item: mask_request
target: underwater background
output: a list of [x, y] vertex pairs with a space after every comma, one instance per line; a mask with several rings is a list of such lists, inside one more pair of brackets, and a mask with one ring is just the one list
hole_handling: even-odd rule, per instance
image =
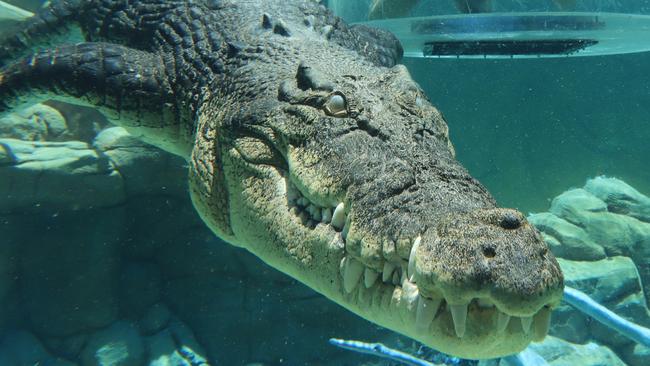
[[[138, 141], [91, 109], [52, 102], [0, 118], [0, 366], [73, 365], [157, 366], [176, 365], [388, 365], [392, 363], [335, 349], [326, 342], [331, 337], [378, 341], [436, 361], [459, 365], [464, 362], [422, 348], [415, 342], [368, 323], [266, 265], [248, 253], [217, 240], [195, 214], [186, 191], [184, 161]], [[543, 59], [487, 60], [403, 59], [405, 66], [446, 118], [459, 161], [495, 196], [501, 206], [520, 208], [543, 233], [563, 267], [567, 282], [639, 325], [650, 326], [647, 303], [650, 286], [650, 136], [650, 52], [616, 56]], [[551, 335], [546, 342], [532, 346], [552, 365], [650, 365], [650, 350], [619, 336], [565, 305], [554, 313]], [[650, 14], [650, 1], [580, 1], [579, 10]], [[503, 11], [550, 10], [549, 1], [497, 1]], [[412, 15], [442, 14], [455, 12], [447, 2], [422, 1]], [[350, 21], [362, 21], [369, 1], [358, 1], [345, 16]], [[36, 1], [8, 1], [33, 12], [41, 4]], [[4, 154], [10, 147], [15, 156]]]

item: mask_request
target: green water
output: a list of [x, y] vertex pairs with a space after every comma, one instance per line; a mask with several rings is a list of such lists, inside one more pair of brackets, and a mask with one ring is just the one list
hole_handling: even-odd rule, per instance
[[[650, 171], [647, 166], [650, 155], [650, 52], [615, 56], [501, 60], [467, 59], [425, 59], [405, 58], [403, 62], [432, 101], [446, 117], [458, 158], [471, 173], [484, 184], [503, 206], [515, 207], [525, 212], [546, 211], [552, 198], [571, 187], [581, 187], [590, 176], [606, 175], [620, 178], [643, 192], [650, 192]], [[577, 2], [576, 11], [650, 14], [650, 1], [589, 0]], [[552, 1], [505, 0], [493, 2], [493, 11], [555, 11]], [[348, 21], [365, 21], [370, 1], [349, 2], [336, 0], [329, 0], [330, 5]], [[423, 16], [459, 13], [451, 1], [431, 1], [421, 0], [411, 11], [411, 16]]]
[[[153, 345], [169, 347], [159, 354], [172, 361], [181, 345], [190, 345], [197, 353], [226, 365], [316, 365], [314, 359], [327, 358], [327, 365], [360, 365], [367, 359], [333, 350], [326, 341], [331, 336], [387, 342], [397, 339], [395, 335], [359, 318], [266, 265], [248, 253], [217, 240], [196, 215], [185, 189], [186, 163], [135, 142], [126, 146], [141, 155], [125, 162], [121, 172], [133, 193], [128, 202], [97, 205], [96, 194], [81, 190], [52, 191], [51, 196], [61, 200], [63, 208], [42, 209], [38, 196], [14, 212], [0, 212], [0, 366], [33, 366], [38, 363], [7, 363], [13, 350], [50, 360], [38, 364], [65, 366], [94, 365], [94, 350], [105, 344], [135, 344], [139, 359], [154, 359]], [[606, 57], [500, 60], [403, 59], [413, 76], [446, 118], [459, 161], [492, 192], [502, 206], [515, 207], [525, 212], [549, 211], [550, 200], [573, 187], [582, 187], [587, 179], [601, 175], [617, 177], [644, 193], [650, 193], [650, 53]], [[573, 286], [580, 283], [605, 305], [644, 326], [650, 325], [646, 300], [650, 271], [645, 248], [650, 248], [650, 220], [633, 221], [641, 234], [619, 247], [600, 245], [623, 236], [632, 216], [621, 217], [612, 222], [611, 237], [593, 229], [579, 238], [609, 250], [606, 258], [566, 258], [565, 279]], [[566, 307], [554, 312], [555, 325], [572, 318], [581, 334], [564, 338], [579, 345], [593, 340], [608, 345], [628, 361], [633, 344], [595, 326], [591, 319], [576, 317]], [[579, 6], [650, 14], [650, 1], [587, 0]], [[69, 107], [59, 107], [66, 120], [92, 121], [101, 117]], [[416, 12], [446, 11], [452, 8], [448, 2], [422, 1]], [[402, 337], [392, 345], [415, 354], [419, 346]], [[89, 207], [64, 206], [75, 199], [89, 201]], [[9, 1], [36, 11], [37, 2]], [[521, 1], [506, 0], [498, 6], [523, 6]], [[110, 191], [111, 182], [106, 177], [98, 186]], [[548, 10], [548, 2], [536, 1], [537, 10]], [[93, 136], [76, 142], [92, 141], [98, 131], [89, 126]], [[573, 332], [559, 327], [558, 337]], [[136, 361], [128, 365], [155, 365]], [[595, 352], [591, 342], [583, 347]], [[577, 359], [585, 355], [570, 350]], [[164, 171], [166, 175], [155, 175], [152, 171]], [[632, 366], [646, 365], [642, 359]], [[592, 365], [581, 361], [572, 365]]]
[[602, 174], [619, 177], [644, 192], [650, 191], [650, 171], [648, 167], [650, 132], [650, 53], [628, 55], [576, 58], [513, 60], [468, 60], [404, 59], [405, 63], [432, 101], [445, 115], [458, 158], [473, 175], [485, 184], [502, 205], [516, 207], [524, 211], [541, 211], [548, 208], [549, 200], [570, 187], [582, 186], [587, 178]]

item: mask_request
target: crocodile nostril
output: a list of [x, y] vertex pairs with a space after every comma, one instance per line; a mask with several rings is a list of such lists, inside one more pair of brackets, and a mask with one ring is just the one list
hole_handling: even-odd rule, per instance
[[496, 252], [495, 248], [490, 246], [485, 246], [487, 247], [483, 247], [483, 255], [487, 258], [493, 258], [496, 256]]
[[516, 229], [520, 227], [522, 223], [519, 217], [512, 213], [508, 212], [509, 213], [505, 213], [501, 220], [499, 224], [502, 228], [512, 230], [512, 229]]

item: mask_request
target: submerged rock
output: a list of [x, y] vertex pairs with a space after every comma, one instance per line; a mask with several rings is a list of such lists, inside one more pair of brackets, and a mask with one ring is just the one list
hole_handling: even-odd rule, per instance
[[[560, 258], [558, 260], [565, 276], [566, 285], [581, 290], [606, 307], [629, 320], [646, 326], [650, 318], [643, 294], [640, 277], [634, 263], [630, 258], [620, 256], [593, 262], [579, 261], [573, 261]], [[624, 345], [630, 343], [631, 341], [596, 322], [566, 304], [562, 304], [553, 314], [551, 334], [572, 342], [583, 343], [593, 338], [608, 345]]]
[[[179, 195], [185, 193], [185, 182], [179, 178], [187, 172], [183, 160], [140, 141], [120, 127], [110, 127], [100, 131], [101, 123], [88, 122], [90, 128], [78, 122], [72, 126], [55, 108], [42, 104], [37, 104], [13, 114], [0, 118], [0, 174], [3, 178], [0, 182], [0, 212], [55, 210], [74, 210], [109, 207], [124, 203], [132, 195], [168, 193]], [[76, 114], [68, 110], [69, 115]]]
[[127, 322], [119, 321], [113, 324], [109, 327], [90, 335], [87, 343], [81, 353], [80, 358], [82, 366], [139, 366], [143, 363], [145, 354], [144, 343], [135, 326]]
[[59, 366], [75, 366], [77, 365], [67, 360], [55, 357], [48, 353], [39, 340], [32, 334], [22, 330], [9, 332], [3, 336], [0, 342], [0, 365], [5, 366], [29, 366], [36, 365]]
[[130, 134], [123, 127], [111, 127], [99, 132], [94, 141], [93, 146], [104, 154], [118, 170], [125, 186], [126, 195], [131, 196], [146, 194], [164, 193], [169, 194], [185, 194], [186, 182], [178, 178], [187, 174], [184, 160], [163, 151], [143, 142]]
[[593, 343], [589, 343], [582, 345], [567, 342], [552, 336], [547, 336], [543, 342], [531, 344], [530, 348], [543, 357], [550, 366], [567, 366], [571, 365], [590, 366], [627, 366], [610, 348]]
[[122, 268], [119, 281], [119, 293], [120, 297], [119, 301], [122, 314], [132, 318], [138, 318], [145, 314], [148, 308], [149, 308], [160, 300], [162, 278], [160, 269], [156, 264], [149, 262], [131, 262], [123, 265]]
[[607, 205], [609, 211], [615, 213], [633, 217], [641, 221], [650, 223], [650, 198], [642, 194], [632, 187], [623, 181], [615, 178], [601, 176], [588, 180], [585, 186], [585, 190], [604, 201]]
[[76, 141], [56, 142], [24, 141], [14, 139], [0, 138], [0, 146], [2, 146], [5, 163], [0, 166], [0, 193], [0, 212], [37, 211], [44, 209], [59, 210], [75, 210], [118, 205], [125, 200], [123, 181], [108, 159], [100, 154], [86, 143]]
[[[8, 299], [7, 298], [9, 295], [16, 282], [16, 266], [15, 243], [5, 237], [0, 244], [0, 329], [2, 328], [3, 322], [4, 308]], [[4, 225], [2, 217], [0, 217], [0, 225]]]
[[141, 334], [150, 335], [155, 333], [161, 330], [166, 327], [170, 320], [171, 315], [170, 311], [166, 305], [162, 303], [156, 303], [149, 308], [143, 317], [139, 320], [138, 324]]
[[168, 328], [156, 334], [146, 338], [147, 353], [150, 360], [148, 366], [209, 366], [207, 360], [195, 349], [183, 344], [178, 344], [179, 340], [175, 336]]
[[91, 215], [84, 211], [74, 212], [62, 212], [55, 215], [23, 215], [14, 217], [14, 225], [24, 228], [33, 227], [48, 228], [47, 240], [43, 240], [43, 233], [36, 231], [22, 231], [15, 234], [14, 240], [20, 241], [21, 245], [17, 250], [20, 258], [19, 266], [22, 309], [34, 332], [39, 335], [60, 337], [107, 326], [118, 317], [118, 304], [116, 291], [119, 278], [120, 263], [118, 249], [124, 230], [124, 210], [119, 207], [108, 210], [97, 210]]
[[601, 213], [607, 211], [607, 206], [605, 202], [583, 189], [573, 189], [565, 192], [553, 199], [549, 212], [570, 222], [575, 225], [581, 225], [585, 220], [585, 213]]
[[[650, 199], [622, 181], [614, 178], [599, 177], [588, 180], [583, 189], [572, 189], [553, 199], [549, 212], [529, 215], [530, 222], [540, 230], [558, 259], [563, 270], [566, 284], [583, 291], [600, 303], [628, 320], [646, 327], [650, 327], [650, 313], [646, 302], [650, 293]], [[641, 364], [646, 358], [644, 349], [634, 346], [632, 341], [591, 320], [567, 305], [558, 308], [553, 315], [551, 334], [579, 343], [595, 340], [608, 345], [623, 358]], [[583, 364], [583, 360], [575, 359], [576, 364]], [[566, 358], [567, 364], [574, 362]]]
[[639, 344], [630, 344], [626, 349], [624, 353], [624, 358], [628, 365], [633, 366], [646, 366], [650, 365], [650, 348]]
[[580, 261], [573, 261], [560, 258], [558, 260], [565, 276], [565, 284], [589, 294], [593, 299], [602, 304], [610, 303], [628, 296], [642, 291], [639, 275], [634, 263], [629, 257], [619, 256], [592, 262]]
[[548, 242], [551, 249], [556, 256], [568, 259], [577, 260], [598, 260], [606, 257], [605, 250], [591, 239], [588, 234], [584, 229], [569, 222], [551, 213], [539, 213], [528, 216], [528, 220], [540, 230], [541, 230], [545, 237], [551, 238]]
[[0, 118], [0, 136], [7, 138], [17, 139], [25, 141], [61, 141], [73, 139], [71, 135], [66, 133], [67, 129], [67, 124], [65, 118], [61, 115], [59, 111], [45, 104], [38, 103]]

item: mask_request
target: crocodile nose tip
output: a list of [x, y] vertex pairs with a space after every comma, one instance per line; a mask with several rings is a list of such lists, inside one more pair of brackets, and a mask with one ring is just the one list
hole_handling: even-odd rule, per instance
[[502, 228], [510, 230], [519, 228], [522, 224], [522, 222], [520, 218], [514, 213], [510, 212], [506, 212], [501, 219], [499, 223], [499, 224]]

